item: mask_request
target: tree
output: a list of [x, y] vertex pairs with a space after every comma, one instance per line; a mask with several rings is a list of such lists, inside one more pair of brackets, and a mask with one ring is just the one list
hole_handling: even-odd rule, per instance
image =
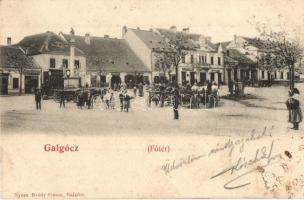
[[178, 84], [178, 78], [179, 80], [178, 73], [178, 68], [181, 62], [188, 53], [189, 50], [193, 50], [197, 47], [190, 41], [189, 35], [188, 37], [187, 34], [181, 32], [177, 32], [173, 34], [172, 33], [168, 34], [165, 35], [166, 40], [167, 44], [168, 44], [166, 48], [160, 49], [154, 49], [155, 52], [159, 53], [163, 53], [162, 59], [163, 57], [162, 63], [167, 63], [163, 66], [167, 66], [170, 64], [175, 70], [176, 78], [175, 85], [177, 88]]
[[166, 72], [170, 70], [173, 63], [172, 64], [172, 59], [170, 57], [172, 56], [168, 55], [172, 53], [170, 52], [160, 52], [155, 54], [155, 68], [156, 70], [164, 72], [163, 73], [164, 77], [166, 77]]
[[[294, 38], [290, 37], [289, 33], [283, 29], [279, 30], [269, 30], [265, 24], [257, 22], [252, 23], [255, 25], [257, 30], [259, 33], [259, 37], [255, 39], [257, 43], [258, 42], [262, 42], [266, 50], [268, 50], [268, 53], [258, 58], [258, 62], [262, 64], [263, 66], [267, 66], [273, 68], [283, 68], [288, 67], [290, 76], [289, 77], [290, 85], [290, 89], [294, 89], [294, 81], [295, 63], [301, 60], [303, 56], [303, 48], [298, 40]], [[278, 18], [281, 18], [280, 14]]]
[[10, 48], [7, 54], [7, 59], [8, 57], [7, 63], [8, 61], [8, 66], [15, 69], [19, 72], [20, 78], [19, 96], [21, 96], [22, 92], [22, 80], [23, 74], [25, 69], [30, 68], [37, 68], [33, 61], [33, 58], [27, 56], [25, 51], [19, 47], [8, 47]]

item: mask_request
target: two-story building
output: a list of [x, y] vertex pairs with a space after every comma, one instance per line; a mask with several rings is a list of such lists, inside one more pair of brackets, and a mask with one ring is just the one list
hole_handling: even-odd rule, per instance
[[[213, 82], [222, 83], [224, 79], [223, 66], [223, 55], [220, 49], [220, 45], [213, 44], [210, 37], [206, 37], [202, 35], [190, 33], [189, 28], [185, 28], [181, 31], [177, 31], [176, 26], [173, 26], [168, 29], [155, 29], [145, 30], [128, 28], [125, 26], [122, 30], [122, 36], [138, 56], [148, 67], [151, 72], [151, 78], [154, 82], [158, 82], [163, 73], [155, 68], [155, 54], [160, 53], [160, 50], [166, 50], [170, 48], [169, 41], [176, 34], [183, 34], [188, 46], [192, 48], [185, 49], [186, 54], [182, 59], [178, 67], [178, 84], [188, 82], [192, 84], [195, 82], [200, 82], [203, 84], [208, 80]], [[171, 78], [167, 73], [165, 76], [174, 81], [176, 76], [176, 72], [173, 68], [170, 72]]]
[[74, 38], [68, 42], [64, 40], [56, 34], [52, 32], [48, 31], [47, 32], [39, 34], [24, 37], [18, 44], [25, 50], [27, 54], [34, 59], [34, 60], [42, 70], [42, 83], [52, 89], [67, 87], [76, 87], [83, 86], [87, 83], [85, 82], [86, 78], [86, 58], [83, 52], [75, 46]]
[[[227, 77], [233, 77], [232, 81], [233, 80], [243, 81], [245, 79], [250, 79], [254, 81], [269, 80], [289, 80], [289, 72], [287, 68], [279, 69], [268, 67], [258, 61], [264, 56], [272, 52], [263, 41], [247, 37], [239, 36], [235, 35], [233, 40], [228, 42], [222, 43], [221, 44], [223, 48], [223, 52], [226, 58], [226, 69]], [[228, 61], [232, 59], [238, 63], [231, 67], [233, 65]]]

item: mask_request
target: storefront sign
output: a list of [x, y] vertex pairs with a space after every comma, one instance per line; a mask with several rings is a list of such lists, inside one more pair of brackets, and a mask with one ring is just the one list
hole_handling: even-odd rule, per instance
[[24, 75], [40, 75], [40, 71], [34, 71], [30, 70], [32, 71], [27, 70], [25, 72], [24, 70]]

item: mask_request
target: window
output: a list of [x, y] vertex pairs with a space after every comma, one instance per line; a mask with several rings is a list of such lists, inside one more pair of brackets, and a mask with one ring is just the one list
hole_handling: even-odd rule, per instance
[[282, 71], [281, 74], [280, 78], [283, 79], [284, 77], [284, 73]]
[[191, 64], [195, 63], [194, 62], [194, 57], [195, 56], [191, 55]]
[[213, 57], [212, 55], [211, 57], [211, 65], [213, 65], [214, 64]]
[[15, 89], [19, 88], [19, 78], [13, 78], [13, 89]]
[[262, 71], [262, 79], [266, 78], [265, 77], [265, 71]]
[[78, 69], [80, 68], [80, 64], [79, 60], [75, 60], [74, 63], [75, 68]]
[[185, 55], [182, 55], [182, 63], [185, 63]]
[[199, 64], [202, 64], [202, 56], [199, 56]]
[[55, 58], [50, 58], [50, 68], [55, 68], [56, 66], [56, 62]]
[[221, 65], [221, 59], [222, 58], [218, 57], [218, 65]]
[[68, 60], [67, 59], [63, 59], [62, 62], [63, 68], [68, 68]]
[[207, 63], [207, 56], [204, 56], [204, 63]]

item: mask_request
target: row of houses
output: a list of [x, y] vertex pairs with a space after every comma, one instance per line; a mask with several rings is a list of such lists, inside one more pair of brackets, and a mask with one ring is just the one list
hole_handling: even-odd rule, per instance
[[[0, 54], [1, 58], [0, 65], [1, 94], [7, 94], [17, 92], [21, 87], [23, 93], [32, 93], [34, 89], [43, 85], [52, 88], [75, 87], [88, 85], [95, 87], [107, 85], [113, 87], [113, 84], [141, 82], [157, 83], [167, 79], [173, 81], [178, 80], [178, 84], [197, 82], [203, 84], [209, 81], [225, 84], [231, 81], [253, 80], [288, 79], [289, 75], [287, 70], [271, 72], [258, 66], [257, 58], [265, 53], [264, 45], [250, 38], [235, 35], [232, 41], [220, 43], [213, 43], [212, 38], [199, 34], [190, 33], [189, 28], [185, 28], [180, 31], [174, 25], [168, 29], [157, 29], [143, 30], [139, 28], [134, 29], [123, 26], [122, 31], [122, 39], [110, 38], [107, 34], [102, 37], [98, 37], [87, 34], [83, 36], [76, 35], [73, 29], [69, 34], [61, 32], [57, 34], [49, 31], [39, 34], [24, 37], [19, 43], [12, 45], [9, 37], [7, 46], [0, 46]], [[185, 49], [186, 53], [179, 65], [177, 73], [173, 68], [165, 74], [156, 67], [156, 56], [163, 50], [168, 49], [170, 38], [177, 34], [182, 34], [186, 36], [188, 44], [194, 48]]]

